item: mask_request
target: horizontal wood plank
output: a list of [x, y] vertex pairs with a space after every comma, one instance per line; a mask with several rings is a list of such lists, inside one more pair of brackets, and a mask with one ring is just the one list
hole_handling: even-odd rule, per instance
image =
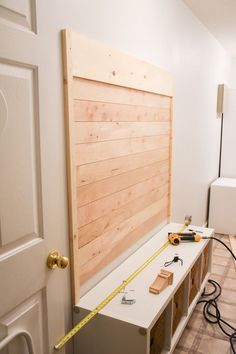
[[164, 69], [122, 52], [105, 44], [83, 36], [75, 32], [71, 31], [69, 34], [71, 39], [72, 63], [72, 72], [73, 76], [76, 76], [109, 83], [120, 86], [137, 88], [146, 91], [164, 94], [172, 97], [173, 91], [173, 78], [170, 72]]
[[111, 103], [97, 102], [82, 100], [74, 100], [74, 121], [87, 122], [142, 122], [169, 121], [170, 117], [170, 111], [169, 106], [165, 108], [159, 107], [148, 107], [137, 105], [128, 105]]
[[93, 202], [89, 204], [78, 208], [78, 212], [77, 216], [78, 220], [78, 227], [81, 227], [97, 219], [102, 216], [107, 214], [111, 211], [118, 209], [120, 207], [141, 196], [149, 193], [159, 187], [165, 184], [169, 181], [169, 173], [164, 173], [149, 179], [143, 182], [135, 184], [127, 189], [121, 191], [98, 200]]
[[83, 186], [100, 180], [114, 176], [136, 169], [146, 166], [153, 163], [169, 159], [169, 148], [162, 148], [149, 151], [135, 154], [131, 156], [127, 156], [101, 161], [96, 162], [96, 163], [79, 166], [77, 166], [76, 177], [76, 183], [77, 187]]
[[122, 222], [127, 219], [131, 217], [137, 213], [151, 204], [161, 199], [165, 196], [169, 196], [169, 187], [167, 183], [157, 189], [134, 200], [129, 203], [124, 205], [116, 210], [112, 211], [96, 220], [78, 229], [79, 248], [83, 246], [102, 234], [115, 227]]
[[83, 144], [79, 144], [75, 146], [75, 162], [76, 166], [95, 162], [108, 159], [135, 154], [141, 152], [154, 150], [160, 148], [164, 148], [169, 147], [169, 138], [168, 133], [167, 135], [163, 135], [151, 137], [145, 137], [119, 140], [115, 141], [110, 141], [94, 143]]
[[171, 98], [167, 96], [158, 95], [153, 93], [132, 89], [130, 88], [112, 85], [96, 81], [83, 79], [79, 78], [73, 78], [73, 99], [82, 100], [120, 104], [124, 105], [125, 104], [137, 106], [153, 107], [164, 108], [169, 108]]
[[82, 206], [90, 203], [94, 201], [127, 188], [131, 186], [135, 183], [138, 183], [146, 180], [150, 178], [169, 171], [169, 164], [168, 160], [164, 160], [144, 167], [139, 168], [117, 176], [112, 177], [84, 186], [77, 188], [77, 206]]
[[152, 136], [165, 135], [170, 132], [170, 123], [168, 122], [108, 122], [76, 122], [74, 126], [74, 140], [75, 144], [84, 143], [89, 143], [107, 141], [124, 139], [135, 138], [139, 138]]
[[137, 213], [114, 228], [104, 233], [99, 237], [92, 241], [87, 245], [81, 247], [79, 252], [80, 258], [80, 265], [82, 266], [108, 248], [112, 248], [113, 243], [120, 243], [125, 237], [127, 235], [140, 226], [149, 219], [153, 216], [166, 209], [168, 202], [168, 197], [163, 197], [162, 199], [152, 204], [146, 208]]
[[[80, 266], [80, 277], [81, 283], [83, 283], [90, 278], [107, 265], [124, 251], [126, 250], [138, 240], [153, 229], [160, 223], [168, 220], [168, 207], [166, 209], [151, 217], [140, 226], [127, 235], [120, 241], [116, 243], [114, 242], [111, 247], [107, 247], [103, 252], [94, 257], [89, 261], [82, 266]], [[80, 255], [81, 248], [79, 251], [79, 257]], [[157, 250], [153, 250], [153, 254], [154, 252]]]

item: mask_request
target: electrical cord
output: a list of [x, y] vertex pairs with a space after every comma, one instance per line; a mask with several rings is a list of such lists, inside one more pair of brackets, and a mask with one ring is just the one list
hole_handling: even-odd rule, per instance
[[217, 241], [223, 245], [230, 253], [236, 262], [236, 256], [228, 246], [221, 240], [217, 238], [213, 237], [207, 237], [208, 239], [212, 239]]
[[[222, 292], [221, 286], [215, 281], [209, 278], [208, 282], [213, 286], [213, 291], [206, 293], [205, 287], [202, 295], [201, 293], [202, 298], [197, 303], [204, 303], [203, 312], [204, 317], [206, 321], [212, 324], [218, 324], [219, 327], [226, 336], [229, 337], [232, 353], [236, 354], [236, 350], [234, 346], [234, 341], [236, 341], [236, 327], [234, 327], [226, 321], [221, 318], [221, 314], [217, 302], [217, 300], [220, 296]], [[215, 240], [221, 243], [230, 253], [236, 261], [236, 257], [232, 251], [224, 242], [217, 238], [213, 237], [208, 237]], [[203, 298], [208, 297], [208, 300]]]
[[235, 354], [235, 351], [233, 341], [236, 340], [236, 332], [235, 332], [231, 334], [230, 338], [230, 342], [233, 354]]

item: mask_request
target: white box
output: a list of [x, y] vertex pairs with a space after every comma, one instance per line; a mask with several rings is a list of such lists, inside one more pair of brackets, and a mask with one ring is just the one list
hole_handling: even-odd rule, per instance
[[209, 227], [214, 228], [216, 232], [226, 234], [236, 234], [236, 178], [219, 178], [211, 184], [210, 197], [209, 223]]

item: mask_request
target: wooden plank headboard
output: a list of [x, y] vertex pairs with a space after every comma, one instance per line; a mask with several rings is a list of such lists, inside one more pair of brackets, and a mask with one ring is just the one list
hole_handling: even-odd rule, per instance
[[70, 240], [72, 264], [73, 303], [78, 303], [80, 284], [85, 283], [145, 235], [159, 225], [168, 222], [170, 207], [171, 142], [171, 111], [173, 91], [172, 77], [169, 73], [154, 66], [82, 36], [69, 30], [63, 30], [64, 77], [65, 82], [68, 176], [70, 227]]

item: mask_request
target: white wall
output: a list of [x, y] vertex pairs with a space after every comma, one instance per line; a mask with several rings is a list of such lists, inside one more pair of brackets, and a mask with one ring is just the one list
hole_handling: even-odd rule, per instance
[[[206, 220], [209, 183], [217, 177], [219, 146], [220, 122], [216, 117], [216, 92], [218, 83], [227, 82], [229, 59], [225, 52], [216, 41], [195, 17], [181, 0], [59, 0], [55, 1], [39, 0], [38, 15], [44, 18], [43, 25], [39, 26], [39, 36], [43, 42], [46, 35], [51, 43], [51, 48], [45, 48], [48, 52], [48, 60], [54, 67], [48, 78], [48, 89], [44, 93], [45, 97], [50, 97], [50, 103], [54, 111], [54, 117], [49, 117], [51, 125], [55, 119], [60, 121], [60, 128], [58, 132], [58, 140], [55, 144], [58, 154], [65, 155], [62, 65], [60, 29], [69, 27], [83, 34], [103, 42], [159, 66], [170, 70], [173, 74], [175, 81], [174, 118], [173, 129], [174, 138], [173, 149], [173, 163], [172, 220], [182, 222], [185, 214], [192, 214], [194, 224], [204, 224]], [[58, 177], [61, 181], [62, 188], [66, 187], [65, 164], [60, 164], [58, 168]], [[68, 293], [68, 311], [69, 315], [69, 291]]]
[[225, 107], [224, 115], [223, 132], [222, 147], [222, 151], [221, 176], [224, 177], [236, 178], [236, 165], [235, 161], [236, 141], [235, 137], [236, 127], [236, 58], [234, 57], [231, 61], [230, 73], [229, 78], [229, 84], [226, 89], [225, 96], [224, 109]]
[[236, 89], [236, 57], [233, 57], [231, 60], [230, 72], [229, 81], [229, 87], [233, 89]]
[[[220, 120], [216, 120], [216, 88], [218, 83], [227, 82], [229, 59], [223, 49], [218, 43], [195, 17], [181, 0], [95, 0], [91, 1], [81, 0], [57, 0], [57, 8], [55, 12], [54, 2], [45, 2], [48, 25], [41, 29], [47, 35], [55, 36], [55, 46], [50, 53], [49, 60], [55, 60], [57, 75], [61, 70], [59, 29], [69, 27], [79, 32], [162, 67], [169, 69], [173, 73], [176, 83], [174, 109], [173, 180], [173, 220], [181, 222], [186, 213], [193, 215], [193, 222], [197, 224], [205, 224], [207, 212], [207, 195], [210, 182], [217, 177], [218, 163]], [[62, 99], [61, 74], [54, 79], [53, 84], [58, 86], [58, 97], [55, 97], [55, 103]]]

